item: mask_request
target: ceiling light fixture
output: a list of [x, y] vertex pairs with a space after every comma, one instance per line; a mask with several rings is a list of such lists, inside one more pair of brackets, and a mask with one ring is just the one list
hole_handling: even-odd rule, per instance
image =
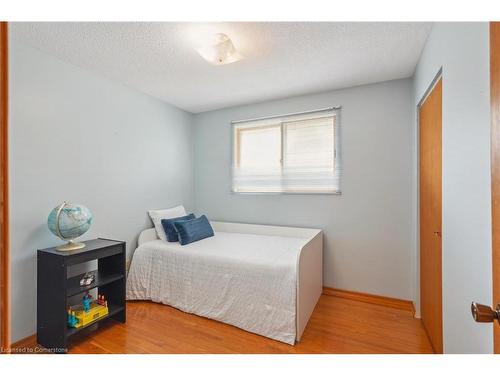
[[207, 45], [196, 49], [199, 54], [208, 62], [214, 65], [220, 65], [229, 64], [240, 60], [244, 57], [237, 52], [230, 38], [226, 34], [218, 33], [213, 35], [213, 40]]

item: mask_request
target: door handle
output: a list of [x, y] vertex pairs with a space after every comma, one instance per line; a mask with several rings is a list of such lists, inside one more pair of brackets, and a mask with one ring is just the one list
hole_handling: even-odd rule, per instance
[[487, 323], [492, 322], [495, 320], [499, 321], [500, 311], [500, 304], [496, 306], [496, 310], [494, 310], [489, 306], [480, 304], [473, 302], [471, 305], [471, 309], [472, 315], [475, 321], [481, 323]]
[[438, 237], [441, 237], [441, 232], [439, 231], [434, 231], [433, 234]]

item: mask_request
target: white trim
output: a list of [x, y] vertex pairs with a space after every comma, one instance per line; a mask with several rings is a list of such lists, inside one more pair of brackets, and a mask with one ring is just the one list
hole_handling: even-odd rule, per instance
[[442, 67], [441, 67], [436, 74], [428, 87], [419, 101], [417, 105], [417, 120], [418, 118], [418, 110], [423, 104], [425, 102], [436, 85], [442, 77], [443, 70]]

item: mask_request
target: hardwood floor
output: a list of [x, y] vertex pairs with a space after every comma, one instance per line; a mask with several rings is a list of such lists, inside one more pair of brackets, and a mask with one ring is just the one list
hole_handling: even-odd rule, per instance
[[420, 321], [412, 317], [412, 312], [331, 296], [323, 295], [320, 300], [306, 329], [301, 342], [292, 346], [244, 331], [229, 325], [182, 312], [171, 307], [151, 302], [127, 302], [127, 324], [111, 323], [102, 326], [97, 332], [75, 340], [70, 347], [70, 353], [255, 353], [432, 353], [432, 348]]

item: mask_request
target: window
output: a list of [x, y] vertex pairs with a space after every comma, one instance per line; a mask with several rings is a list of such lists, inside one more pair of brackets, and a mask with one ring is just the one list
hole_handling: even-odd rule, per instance
[[233, 191], [241, 193], [340, 193], [339, 179], [340, 173], [340, 161], [338, 132], [339, 126], [338, 109], [329, 109], [299, 114], [253, 120], [233, 122]]

